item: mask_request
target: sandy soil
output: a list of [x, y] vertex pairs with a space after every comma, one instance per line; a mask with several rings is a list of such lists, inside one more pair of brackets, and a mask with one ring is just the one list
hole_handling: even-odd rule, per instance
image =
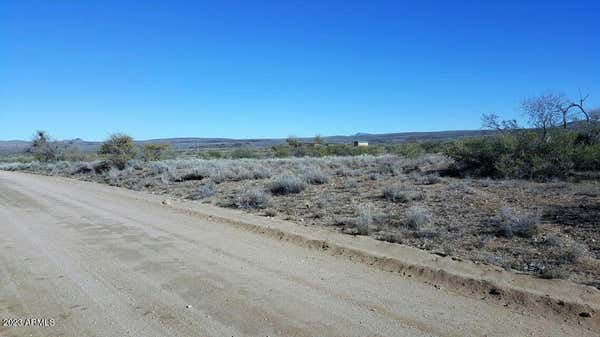
[[[155, 197], [137, 192], [61, 178], [0, 171], [0, 319], [53, 319], [52, 327], [0, 327], [0, 336], [593, 336], [598, 334], [575, 321], [565, 322], [529, 311], [503, 306], [458, 294], [419, 280], [399, 276], [362, 263], [355, 262], [233, 226], [211, 216], [197, 216], [202, 209], [186, 213], [163, 204]], [[387, 244], [370, 240], [375, 244]]]

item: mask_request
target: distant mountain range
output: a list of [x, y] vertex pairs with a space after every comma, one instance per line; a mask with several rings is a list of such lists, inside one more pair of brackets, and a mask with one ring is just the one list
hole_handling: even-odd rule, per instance
[[[339, 144], [349, 144], [356, 140], [366, 141], [373, 144], [389, 144], [416, 141], [449, 140], [494, 134], [496, 131], [488, 130], [461, 130], [459, 131], [416, 132], [379, 134], [359, 133], [348, 136], [335, 136], [321, 137], [326, 143]], [[218, 149], [249, 146], [252, 147], [268, 147], [279, 144], [285, 143], [286, 139], [282, 138], [266, 139], [240, 139], [218, 138], [166, 138], [164, 139], [155, 139], [136, 141], [135, 143], [139, 145], [157, 143], [168, 143], [176, 150], [208, 149], [213, 148]], [[16, 154], [26, 152], [32, 142], [19, 140], [13, 141], [0, 141], [0, 154]], [[102, 142], [92, 141], [86, 141], [78, 138], [78, 139], [60, 141], [64, 144], [74, 146], [85, 152], [89, 152], [96, 151]], [[312, 138], [299, 138], [299, 142], [310, 142], [314, 139]]]

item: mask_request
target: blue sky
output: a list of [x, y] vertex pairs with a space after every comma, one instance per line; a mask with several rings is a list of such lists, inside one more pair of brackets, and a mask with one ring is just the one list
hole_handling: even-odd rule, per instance
[[464, 129], [479, 129], [481, 113], [494, 112], [507, 117], [519, 117], [518, 103], [524, 97], [555, 89], [577, 97], [579, 89], [590, 93], [589, 106], [600, 106], [600, 2], [596, 1], [326, 1], [30, 1], [0, 1], [0, 139], [28, 139], [36, 129], [45, 129], [58, 139], [80, 138], [98, 140], [115, 131], [127, 132], [138, 139], [187, 136], [244, 138], [323, 135]]

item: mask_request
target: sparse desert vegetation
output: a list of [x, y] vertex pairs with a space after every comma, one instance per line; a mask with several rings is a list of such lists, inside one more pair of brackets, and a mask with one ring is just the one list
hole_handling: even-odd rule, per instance
[[456, 161], [442, 154], [428, 154], [413, 158], [391, 155], [311, 158], [253, 159], [172, 159], [148, 162], [132, 159], [121, 170], [101, 160], [90, 162], [19, 163], [1, 164], [3, 170], [16, 170], [71, 177], [228, 207], [238, 208], [261, 215], [272, 216], [305, 225], [325, 227], [353, 235], [368, 235], [378, 240], [406, 244], [461, 259], [467, 259], [546, 277], [569, 278], [579, 282], [599, 286], [600, 233], [598, 229], [600, 216], [600, 186], [597, 180], [565, 181], [506, 180], [483, 178], [465, 178], [449, 176]]

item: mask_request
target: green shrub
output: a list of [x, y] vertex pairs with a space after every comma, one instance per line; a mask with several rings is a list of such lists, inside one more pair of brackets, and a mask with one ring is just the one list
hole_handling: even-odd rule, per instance
[[500, 178], [504, 177], [542, 180], [567, 177], [573, 170], [600, 170], [600, 138], [595, 136], [600, 132], [596, 129], [573, 130], [553, 129], [548, 131], [547, 137], [541, 139], [539, 132], [530, 130], [507, 133], [501, 135], [455, 141], [445, 149], [444, 153], [455, 161], [453, 168], [455, 174], [463, 176], [470, 176]]
[[133, 138], [124, 134], [117, 133], [112, 135], [103, 143], [97, 153], [102, 157], [112, 166], [114, 166], [120, 169], [124, 169], [126, 165], [127, 161], [131, 160], [135, 156], [135, 152]]
[[593, 145], [585, 146], [575, 149], [574, 158], [574, 165], [577, 170], [591, 171], [596, 170], [600, 170], [600, 144]]
[[223, 158], [223, 156], [222, 152], [214, 150], [211, 150], [206, 152], [206, 157], [210, 159], [216, 159]]
[[253, 158], [258, 158], [259, 156], [258, 152], [254, 149], [249, 147], [241, 147], [243, 148], [238, 148], [232, 151], [230, 155], [232, 159]]
[[468, 139], [457, 141], [450, 145], [445, 153], [456, 162], [455, 170], [462, 175], [466, 175], [496, 177], [500, 177], [505, 174], [498, 169], [497, 165], [499, 158], [507, 158], [515, 150], [515, 139], [509, 135], [503, 135], [505, 136], [476, 138]]
[[146, 144], [141, 147], [141, 159], [145, 161], [156, 161], [166, 159], [172, 157], [173, 151], [171, 144], [161, 143], [159, 144]]
[[291, 156], [292, 155], [292, 151], [290, 147], [291, 146], [283, 145], [277, 145], [272, 147], [272, 151], [273, 151], [275, 157], [280, 158], [286, 158]]
[[389, 146], [385, 149], [389, 152], [398, 155], [411, 158], [415, 158], [425, 154], [425, 150], [421, 144], [416, 142], [407, 142], [409, 143], [404, 143], [396, 145]]
[[313, 146], [307, 146], [304, 150], [304, 152], [306, 156], [315, 157], [323, 157], [327, 155], [327, 146], [319, 144], [317, 144]]

